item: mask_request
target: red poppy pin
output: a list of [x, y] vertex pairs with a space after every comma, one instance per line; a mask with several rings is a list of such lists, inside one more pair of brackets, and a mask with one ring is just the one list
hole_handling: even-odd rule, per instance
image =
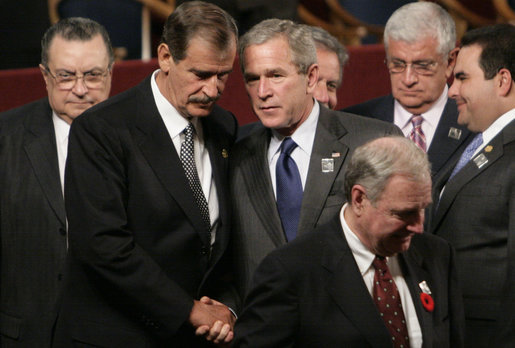
[[419, 285], [419, 286], [422, 291], [420, 295], [420, 299], [425, 310], [429, 312], [433, 312], [434, 308], [434, 301], [432, 297], [431, 296], [431, 292], [429, 286], [428, 286], [426, 281], [422, 281]]

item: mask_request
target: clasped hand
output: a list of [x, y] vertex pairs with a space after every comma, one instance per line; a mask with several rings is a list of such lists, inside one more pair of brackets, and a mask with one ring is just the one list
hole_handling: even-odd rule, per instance
[[194, 300], [194, 305], [189, 318], [190, 322], [196, 330], [196, 336], [204, 336], [208, 341], [212, 341], [216, 344], [227, 344], [232, 340], [234, 335], [233, 330], [234, 324], [236, 319], [227, 306], [204, 295], [199, 301]]

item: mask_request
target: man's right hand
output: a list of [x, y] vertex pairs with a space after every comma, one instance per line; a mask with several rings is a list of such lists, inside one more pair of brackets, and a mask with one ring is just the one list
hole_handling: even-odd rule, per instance
[[196, 330], [196, 334], [200, 336], [204, 336], [208, 341], [212, 341], [217, 344], [230, 342], [233, 337], [233, 329], [235, 321], [235, 318], [231, 311], [223, 304], [208, 297], [204, 296], [198, 301], [194, 300], [194, 305], [189, 318], [190, 322]]

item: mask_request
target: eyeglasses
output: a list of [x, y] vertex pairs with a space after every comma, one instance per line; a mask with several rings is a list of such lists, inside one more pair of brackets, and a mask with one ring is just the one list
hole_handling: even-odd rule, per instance
[[385, 59], [385, 63], [390, 73], [403, 73], [409, 65], [418, 75], [430, 76], [435, 74], [438, 63], [437, 61], [418, 61], [410, 63], [407, 63], [404, 61], [396, 59], [390, 61], [387, 59]]
[[82, 78], [84, 83], [88, 89], [98, 89], [104, 87], [105, 78], [108, 74], [110, 70], [109, 68], [104, 71], [91, 71], [83, 73], [81, 76], [63, 71], [55, 74], [56, 75], [52, 74], [48, 67], [45, 67], [46, 72], [55, 80], [57, 85], [59, 89], [64, 90], [69, 90], [73, 89], [79, 79]]

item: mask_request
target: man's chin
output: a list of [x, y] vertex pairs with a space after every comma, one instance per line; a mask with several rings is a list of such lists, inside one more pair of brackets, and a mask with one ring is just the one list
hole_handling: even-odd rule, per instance
[[188, 108], [187, 110], [190, 117], [203, 117], [207, 116], [211, 113], [213, 109], [215, 104], [213, 102], [212, 104], [206, 105], [201, 104], [197, 106]]

